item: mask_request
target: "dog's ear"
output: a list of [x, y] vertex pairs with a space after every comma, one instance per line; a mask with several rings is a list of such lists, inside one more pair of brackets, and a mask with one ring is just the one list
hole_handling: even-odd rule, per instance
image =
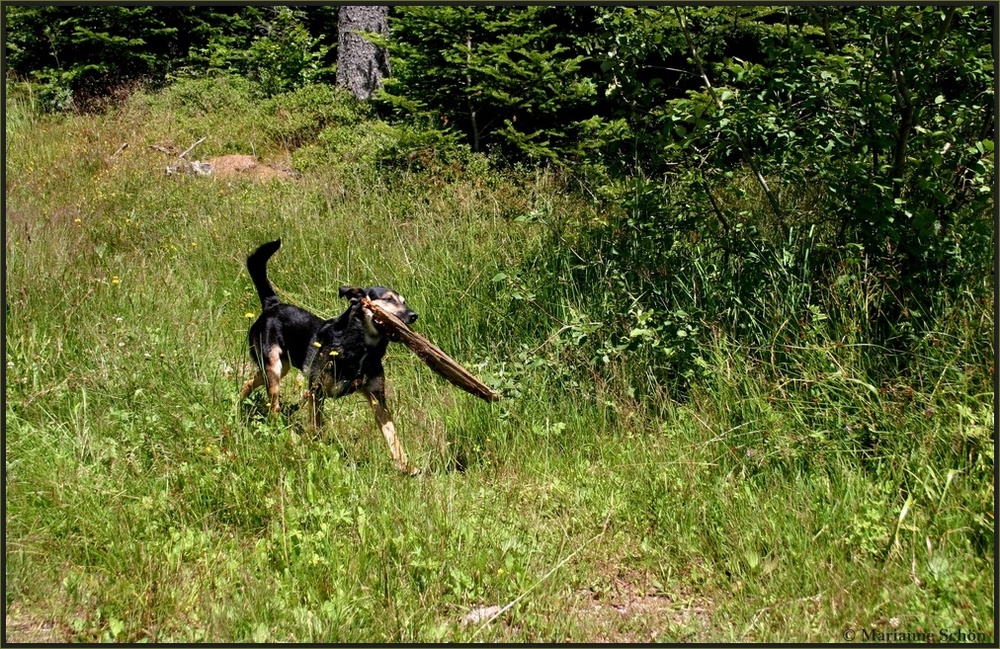
[[341, 286], [339, 289], [339, 298], [349, 298], [352, 303], [361, 299], [364, 295], [363, 289], [357, 287], [347, 286]]

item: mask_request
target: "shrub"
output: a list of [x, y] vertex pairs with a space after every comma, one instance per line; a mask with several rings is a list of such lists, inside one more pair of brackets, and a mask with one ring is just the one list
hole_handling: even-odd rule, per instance
[[310, 84], [299, 89], [274, 96], [263, 103], [262, 111], [268, 118], [263, 128], [269, 136], [291, 148], [297, 148], [314, 141], [325, 128], [354, 127], [367, 118], [370, 113], [368, 106], [343, 89], [324, 84]]
[[159, 92], [144, 94], [138, 98], [138, 103], [150, 106], [158, 106], [188, 117], [196, 117], [218, 112], [231, 113], [248, 110], [254, 98], [253, 85], [243, 77], [223, 74], [215, 74], [194, 78], [180, 78]]

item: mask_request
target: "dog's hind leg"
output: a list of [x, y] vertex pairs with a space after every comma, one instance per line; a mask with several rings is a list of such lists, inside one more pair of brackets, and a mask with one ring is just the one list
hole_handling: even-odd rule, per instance
[[258, 370], [243, 386], [240, 392], [240, 399], [241, 401], [247, 397], [256, 388], [262, 386], [265, 382], [263, 371]]
[[387, 443], [395, 466], [398, 470], [411, 475], [417, 475], [421, 470], [411, 465], [396, 433], [391, 414], [386, 405], [383, 379], [379, 378], [372, 381], [360, 390], [368, 400], [372, 408], [378, 424]]

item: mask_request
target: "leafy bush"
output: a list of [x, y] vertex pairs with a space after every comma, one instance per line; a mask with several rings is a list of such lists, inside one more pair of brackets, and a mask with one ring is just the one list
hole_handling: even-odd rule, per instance
[[262, 110], [269, 117], [263, 128], [268, 134], [288, 147], [297, 148], [313, 141], [325, 128], [354, 127], [371, 115], [368, 106], [355, 98], [347, 91], [324, 84], [310, 84], [296, 90], [274, 96], [263, 103]]
[[195, 78], [180, 78], [159, 92], [142, 94], [136, 99], [141, 104], [160, 106], [166, 109], [188, 117], [204, 116], [216, 112], [237, 112], [247, 110], [255, 98], [252, 84], [245, 78], [233, 75], [216, 74]]
[[325, 64], [330, 48], [312, 35], [303, 23], [304, 14], [286, 6], [270, 7], [271, 14], [258, 28], [264, 33], [253, 40], [243, 56], [234, 56], [234, 67], [258, 83], [264, 95], [269, 96], [298, 88], [304, 85], [333, 80], [331, 67]]
[[303, 171], [308, 171], [323, 167], [346, 171], [357, 171], [361, 169], [372, 169], [385, 151], [391, 148], [395, 139], [393, 128], [381, 121], [365, 121], [346, 125], [328, 126], [318, 133], [314, 142], [305, 145], [293, 152], [292, 157], [296, 168]]
[[367, 120], [325, 127], [316, 137], [316, 141], [297, 150], [293, 155], [297, 168], [304, 170], [325, 166], [358, 170], [365, 169], [373, 170], [377, 167], [384, 170], [402, 169], [440, 171], [452, 164], [468, 159], [468, 148], [458, 143], [458, 137], [433, 128], [425, 129], [404, 125], [393, 125], [377, 120]]
[[[994, 175], [986, 105], [994, 94], [987, 79], [992, 69], [987, 13], [971, 8], [852, 8], [842, 13], [842, 31], [773, 33], [761, 40], [762, 56], [758, 61], [728, 60], [716, 66], [718, 88], [691, 90], [686, 97], [671, 100], [661, 115], [664, 132], [671, 132], [663, 161], [717, 170], [740, 162], [753, 170], [766, 193], [777, 232], [782, 239], [793, 225], [811, 222], [819, 226], [819, 240], [837, 250], [857, 243], [894, 290], [892, 299], [875, 307], [887, 316], [879, 338], [885, 343], [899, 314], [906, 309], [923, 310], [922, 302], [933, 293], [957, 290], [989, 264], [984, 244], [991, 230], [986, 219], [992, 201], [989, 190]], [[778, 200], [779, 191], [811, 184], [821, 189], [817, 218], [801, 219]], [[706, 171], [704, 193], [715, 191]], [[958, 58], [968, 64], [958, 71]]]

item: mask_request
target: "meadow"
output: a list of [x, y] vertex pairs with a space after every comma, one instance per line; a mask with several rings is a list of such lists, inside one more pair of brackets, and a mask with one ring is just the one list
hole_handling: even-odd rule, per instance
[[[830, 642], [906, 633], [992, 643], [995, 639], [993, 301], [970, 299], [945, 310], [915, 362], [922, 371], [875, 384], [864, 378], [869, 349], [820, 317], [791, 353], [802, 368], [798, 377], [777, 372], [722, 329], [701, 353], [708, 370], [681, 395], [660, 386], [639, 354], [593, 363], [578, 350], [597, 314], [590, 290], [551, 262], [559, 244], [607, 215], [553, 170], [505, 167], [480, 154], [441, 164], [389, 165], [397, 132], [376, 120], [353, 122], [330, 107], [320, 134], [309, 107], [255, 103], [234, 88], [187, 85], [133, 98], [102, 115], [45, 115], [27, 92], [5, 93], [5, 592], [7, 641], [230, 642], [648, 642]], [[415, 478], [396, 473], [367, 404], [357, 396], [326, 403], [326, 424], [316, 436], [307, 429], [295, 372], [282, 383], [283, 416], [268, 419], [260, 390], [242, 404], [236, 394], [252, 370], [245, 330], [260, 308], [243, 261], [258, 244], [281, 236], [284, 244], [268, 268], [281, 297], [330, 318], [346, 306], [336, 295], [341, 284], [391, 286], [421, 315], [414, 327], [505, 396], [487, 405], [447, 384], [398, 344], [385, 360], [391, 407], [403, 446], [424, 472]], [[205, 137], [188, 159], [244, 153], [301, 173], [278, 179], [164, 173], [178, 153]], [[850, 294], [863, 299], [864, 276]]]

